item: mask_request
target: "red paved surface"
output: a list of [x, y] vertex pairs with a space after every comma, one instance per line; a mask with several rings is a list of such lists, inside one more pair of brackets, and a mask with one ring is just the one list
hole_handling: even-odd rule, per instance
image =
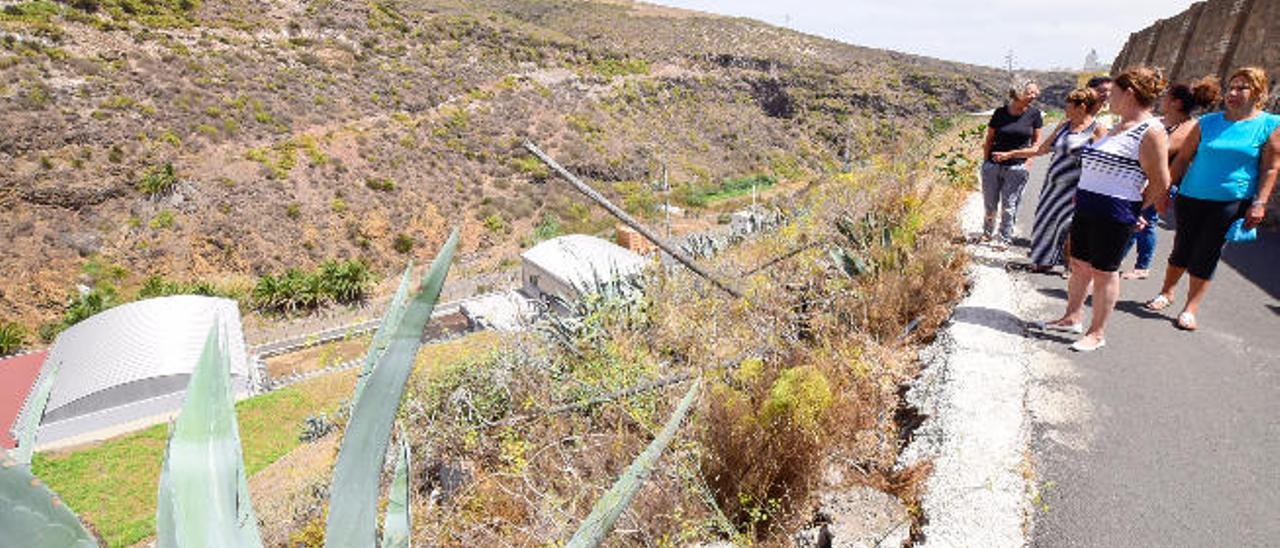
[[45, 359], [47, 352], [42, 351], [0, 360], [0, 447], [11, 448], [16, 447], [16, 441], [10, 435], [10, 429]]

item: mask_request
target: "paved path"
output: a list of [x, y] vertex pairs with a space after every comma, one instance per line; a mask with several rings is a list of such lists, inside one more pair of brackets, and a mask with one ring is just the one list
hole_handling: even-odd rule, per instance
[[[1076, 354], [1067, 349], [1068, 338], [1042, 337], [1032, 345], [1048, 356], [1068, 359], [1069, 367], [1037, 370], [1029, 394], [1033, 417], [1032, 450], [1037, 488], [1031, 538], [1033, 546], [1231, 547], [1280, 545], [1280, 234], [1265, 234], [1260, 242], [1229, 247], [1199, 316], [1201, 329], [1193, 334], [1176, 330], [1171, 323], [1185, 297], [1185, 280], [1174, 307], [1158, 315], [1142, 310], [1139, 304], [1157, 293], [1173, 232], [1161, 229], [1152, 279], [1123, 282], [1120, 301], [1108, 330], [1108, 347], [1091, 354]], [[1065, 281], [1055, 275], [1017, 274], [1029, 289], [1017, 314], [1031, 320], [1057, 317], [1065, 306]], [[1046, 162], [1040, 159], [1034, 169], [1020, 216], [1019, 234], [1028, 236]], [[1010, 253], [1025, 261], [1025, 246]], [[1132, 254], [1123, 267], [1132, 268]]]

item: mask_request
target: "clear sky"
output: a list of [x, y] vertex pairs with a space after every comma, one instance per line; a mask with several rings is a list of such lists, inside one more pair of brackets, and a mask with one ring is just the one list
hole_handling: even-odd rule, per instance
[[854, 44], [887, 49], [988, 66], [1004, 67], [1006, 53], [1012, 49], [1016, 69], [1081, 68], [1090, 49], [1096, 50], [1102, 63], [1109, 65], [1131, 33], [1185, 10], [1194, 0], [1078, 0], [1070, 1], [1024, 0], [958, 1], [928, 0], [646, 0], [653, 3], [727, 15], [743, 16]]

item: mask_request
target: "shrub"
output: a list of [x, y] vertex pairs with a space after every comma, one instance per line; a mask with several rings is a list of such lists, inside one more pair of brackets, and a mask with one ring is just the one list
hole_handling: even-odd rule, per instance
[[595, 73], [605, 77], [610, 78], [635, 74], [647, 74], [651, 71], [648, 61], [641, 59], [622, 59], [608, 58], [592, 63], [591, 70]]
[[534, 228], [533, 237], [536, 242], [547, 240], [559, 236], [563, 234], [563, 230], [559, 221], [558, 217], [551, 213], [546, 213], [538, 224]]
[[55, 327], [53, 333], [58, 333], [82, 321], [119, 304], [117, 290], [111, 284], [99, 284], [99, 286], [85, 293], [72, 296], [69, 300], [62, 319]]
[[159, 212], [149, 221], [148, 225], [151, 229], [160, 230], [170, 228], [175, 225], [175, 217], [173, 211], [165, 209]]
[[502, 234], [509, 233], [511, 229], [510, 225], [505, 218], [497, 214], [491, 214], [484, 218], [483, 223], [486, 229], [496, 234]]
[[19, 351], [27, 342], [29, 334], [24, 326], [15, 322], [9, 321], [0, 322], [0, 356], [4, 356], [13, 354]]
[[366, 186], [372, 190], [388, 192], [395, 190], [396, 186], [394, 181], [389, 178], [381, 177], [383, 178], [367, 178], [365, 182]]
[[549, 169], [542, 162], [532, 155], [524, 155], [512, 159], [511, 163], [512, 167], [520, 173], [528, 175], [537, 181], [541, 181], [545, 179], [549, 176]]
[[285, 314], [310, 311], [331, 303], [348, 304], [364, 300], [372, 280], [371, 270], [360, 260], [339, 261], [327, 260], [313, 271], [307, 272], [297, 269], [290, 269], [278, 276], [267, 274], [259, 278], [251, 294], [250, 306], [259, 311]]
[[136, 186], [140, 191], [149, 196], [158, 196], [167, 194], [173, 190], [176, 185], [178, 180], [172, 163], [168, 162], [160, 166], [154, 166], [147, 171], [139, 181]]
[[393, 249], [397, 252], [403, 254], [409, 253], [415, 245], [414, 239], [410, 236], [404, 233], [400, 233], [395, 236], [393, 243]]

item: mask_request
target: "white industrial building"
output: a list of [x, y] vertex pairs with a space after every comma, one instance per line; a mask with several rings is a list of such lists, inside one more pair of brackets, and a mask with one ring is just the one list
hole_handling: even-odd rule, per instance
[[553, 301], [552, 296], [566, 302], [573, 302], [583, 293], [600, 283], [606, 283], [637, 275], [643, 270], [646, 260], [640, 255], [602, 239], [580, 234], [572, 234], [549, 239], [522, 253], [522, 293], [533, 299]]
[[[248, 361], [237, 302], [226, 299], [183, 295], [144, 300], [115, 307], [76, 324], [59, 335], [41, 369], [37, 385], [47, 375], [57, 372], [36, 435], [36, 447], [56, 446], [71, 441], [90, 441], [96, 433], [108, 434], [114, 429], [159, 421], [179, 410], [190, 378], [198, 362], [212, 326], [218, 323], [229, 356], [232, 388], [238, 399], [253, 393], [260, 387], [259, 372], [253, 369]], [[39, 406], [28, 397], [14, 425], [31, 424], [26, 416]]]

